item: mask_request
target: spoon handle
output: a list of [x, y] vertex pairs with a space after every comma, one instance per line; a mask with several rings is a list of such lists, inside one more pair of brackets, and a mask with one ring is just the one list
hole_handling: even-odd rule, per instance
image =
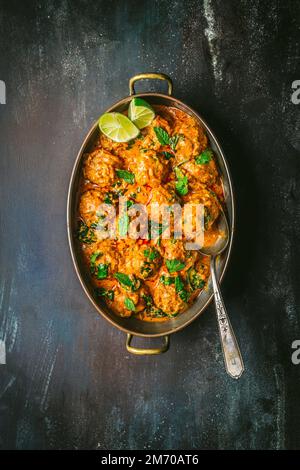
[[244, 370], [244, 366], [243, 361], [237, 341], [227, 314], [223, 299], [221, 293], [219, 283], [216, 274], [216, 256], [211, 256], [211, 272], [215, 303], [219, 330], [225, 364], [227, 372], [232, 378], [239, 379]]

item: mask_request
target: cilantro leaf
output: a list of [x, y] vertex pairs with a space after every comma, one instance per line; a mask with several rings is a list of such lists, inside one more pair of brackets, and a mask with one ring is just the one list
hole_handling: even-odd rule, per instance
[[101, 264], [97, 265], [97, 271], [96, 276], [97, 274], [97, 279], [99, 279], [99, 280], [107, 278], [108, 274], [108, 264], [99, 263]]
[[172, 260], [166, 260], [166, 264], [167, 268], [170, 273], [176, 272], [181, 270], [185, 267], [185, 263], [181, 262], [180, 260], [174, 259]]
[[213, 154], [213, 152], [209, 149], [207, 149], [203, 151], [199, 156], [195, 157], [195, 162], [198, 164], [206, 164], [210, 162], [212, 158]]

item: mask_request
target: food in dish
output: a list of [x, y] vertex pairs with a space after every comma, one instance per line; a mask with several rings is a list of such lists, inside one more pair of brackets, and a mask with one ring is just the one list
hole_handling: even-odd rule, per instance
[[[95, 146], [84, 158], [78, 215], [79, 219], [78, 238], [86, 267], [90, 274], [98, 301], [104, 301], [115, 314], [124, 317], [134, 316], [145, 321], [165, 321], [185, 311], [206, 285], [209, 277], [209, 258], [201, 255], [198, 250], [187, 249], [188, 233], [194, 234], [193, 218], [186, 219], [184, 237], [178, 240], [173, 226], [169, 238], [164, 238], [164, 222], [175, 204], [182, 206], [189, 203], [200, 204], [204, 206], [204, 241], [206, 245], [212, 244], [219, 234], [215, 225], [224, 199], [221, 180], [207, 136], [193, 117], [174, 107], [145, 105], [145, 101], [141, 100], [130, 104], [128, 116], [133, 119], [132, 125], [139, 130], [133, 139], [128, 140], [128, 134], [120, 132], [101, 132]], [[126, 232], [131, 221], [130, 212], [124, 216], [120, 207], [120, 196], [126, 198], [127, 209], [136, 204], [142, 204], [146, 209], [149, 222], [147, 233], [150, 227], [156, 227], [156, 236], [133, 239]], [[117, 229], [113, 237], [105, 239], [98, 234], [102, 219], [98, 209], [101, 204], [113, 208], [117, 216]], [[155, 203], [165, 206], [161, 217], [149, 208]]]

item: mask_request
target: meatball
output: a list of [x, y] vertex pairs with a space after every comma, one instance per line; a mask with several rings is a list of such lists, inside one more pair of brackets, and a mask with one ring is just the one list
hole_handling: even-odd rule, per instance
[[85, 255], [91, 271], [94, 276], [99, 280], [107, 279], [108, 278], [112, 278], [114, 273], [118, 271], [120, 259], [119, 253], [116, 249], [116, 243], [112, 240], [103, 240], [97, 242], [90, 246], [85, 249]]
[[185, 246], [185, 241], [178, 239], [162, 239], [161, 244], [163, 252], [164, 258], [168, 260], [176, 260], [180, 261], [185, 264], [184, 270], [188, 269], [195, 261], [197, 259], [198, 255], [197, 251], [193, 250], [187, 250]]
[[218, 175], [217, 168], [215, 162], [212, 158], [209, 163], [203, 164], [197, 164], [194, 158], [184, 163], [181, 168], [186, 171], [189, 181], [190, 187], [195, 189], [201, 184], [205, 184], [209, 186], [213, 185], [217, 181]]
[[115, 142], [103, 134], [101, 134], [100, 139], [100, 144], [103, 148], [104, 149], [109, 152], [120, 157], [122, 157], [123, 152], [127, 149], [128, 144], [126, 143]]
[[194, 266], [189, 269], [188, 274], [188, 280], [190, 287], [192, 291], [194, 290], [203, 289], [209, 277], [210, 272], [209, 269], [209, 259], [208, 257], [204, 257], [202, 256], [195, 264]]
[[129, 169], [135, 176], [136, 182], [140, 185], [147, 185], [156, 186], [160, 185], [162, 181], [164, 181], [168, 173], [168, 167], [166, 163], [161, 161], [156, 155], [155, 152], [150, 151], [144, 154], [142, 153], [135, 155], [128, 163]]
[[[165, 186], [159, 186], [152, 189], [150, 198], [150, 202], [147, 207], [148, 213], [152, 220], [158, 223], [161, 219], [162, 222], [169, 220], [170, 216], [170, 207], [177, 202], [177, 200], [174, 189], [170, 184]], [[159, 210], [157, 210], [156, 204], [159, 204]], [[160, 206], [164, 205], [164, 207]]]
[[138, 313], [145, 309], [146, 303], [145, 299], [149, 294], [147, 287], [142, 284], [139, 289], [133, 292], [125, 289], [121, 286], [117, 286], [114, 291], [114, 297], [113, 301], [109, 302], [109, 305], [115, 313], [122, 317], [130, 317], [133, 313]]
[[147, 279], [151, 278], [155, 276], [162, 262], [161, 256], [158, 250], [151, 246], [146, 244], [140, 245], [135, 244], [127, 249], [125, 256], [123, 268], [125, 273], [133, 273], [138, 277], [142, 279]]
[[[219, 215], [220, 209], [220, 204], [216, 196], [213, 195], [211, 191], [204, 186], [199, 184], [197, 190], [187, 195], [184, 199], [185, 203], [200, 204], [204, 204], [204, 229], [209, 230]], [[185, 232], [189, 232], [188, 226], [190, 226], [190, 230], [194, 231], [195, 227], [195, 221], [185, 220]]]
[[121, 160], [117, 157], [113, 155], [105, 150], [101, 149], [97, 149], [88, 155], [85, 162], [84, 167], [84, 177], [93, 183], [99, 186], [104, 187], [109, 185], [113, 183], [115, 179], [115, 168], [121, 166]]
[[100, 206], [103, 202], [103, 198], [101, 194], [98, 190], [90, 190], [83, 193], [81, 197], [79, 208], [80, 214], [82, 218], [87, 225], [91, 225], [92, 223], [96, 223], [98, 220], [98, 215], [97, 215]]
[[180, 137], [176, 146], [176, 162], [180, 163], [198, 155], [206, 148], [207, 144], [207, 138], [202, 129], [196, 122], [193, 118], [184, 114], [181, 118], [176, 120], [176, 124], [173, 130], [173, 135], [179, 135]]
[[143, 147], [146, 148], [150, 148], [154, 150], [158, 150], [161, 149], [162, 145], [160, 141], [159, 141], [154, 128], [162, 128], [170, 135], [171, 131], [170, 126], [167, 120], [162, 117], [158, 115], [155, 118], [152, 122], [151, 125], [146, 127], [143, 131], [144, 138], [143, 141]]
[[169, 284], [162, 282], [162, 278], [170, 278], [170, 275], [163, 267], [160, 272], [160, 276], [156, 284], [152, 294], [154, 303], [156, 307], [160, 309], [164, 312], [169, 315], [174, 315], [178, 313], [186, 308], [186, 303], [180, 296], [175, 287], [175, 276], [171, 276], [174, 278], [174, 282]]

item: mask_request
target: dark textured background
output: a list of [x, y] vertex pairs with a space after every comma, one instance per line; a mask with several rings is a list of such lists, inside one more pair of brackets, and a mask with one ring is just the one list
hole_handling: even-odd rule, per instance
[[[156, 449], [195, 448], [300, 448], [300, 367], [291, 364], [292, 340], [300, 339], [299, 248], [299, 175], [300, 169], [299, 108], [291, 102], [292, 80], [300, 79], [299, 60], [300, 1], [229, 1], [215, 0], [193, 1], [55, 1], [25, 2], [0, 0], [0, 77], [7, 85], [7, 105], [0, 105], [1, 296], [0, 339], [6, 339], [7, 365], [0, 365], [0, 448], [60, 448]], [[157, 357], [133, 357], [125, 351], [125, 336], [98, 316], [83, 293], [72, 266], [66, 235], [66, 201], [68, 181], [77, 151], [88, 129], [104, 109], [128, 94], [128, 78], [143, 71], [163, 71], [174, 79], [175, 95], [199, 111], [215, 131], [225, 151], [233, 174], [237, 199], [237, 230], [233, 255], [223, 286], [224, 297], [245, 359], [246, 372], [238, 382], [231, 380], [224, 371], [213, 306], [193, 324], [171, 338], [171, 349], [167, 354]], [[150, 84], [144, 83], [138, 89], [149, 90]], [[158, 89], [161, 85], [151, 84], [151, 89]]]

